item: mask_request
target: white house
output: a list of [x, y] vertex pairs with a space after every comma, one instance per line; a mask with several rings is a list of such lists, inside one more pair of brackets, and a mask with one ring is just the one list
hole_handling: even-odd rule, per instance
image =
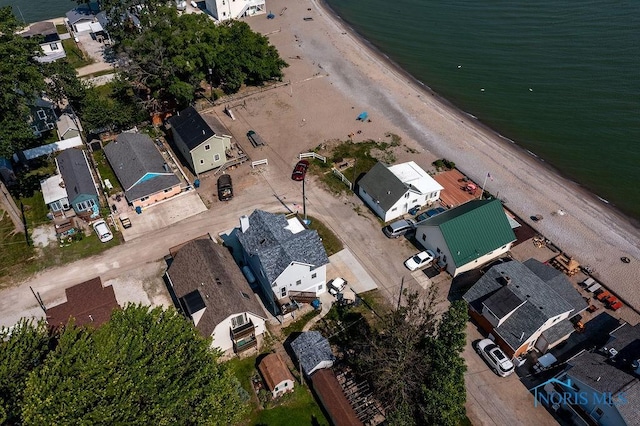
[[493, 266], [464, 294], [463, 298], [469, 305], [470, 315], [488, 334], [492, 335], [508, 356], [518, 356], [535, 348], [543, 353], [564, 341], [573, 333], [574, 327], [569, 319], [588, 308], [586, 302], [563, 273], [534, 259], [529, 259], [523, 263], [513, 260]]
[[44, 21], [31, 24], [27, 31], [20, 33], [23, 37], [28, 38], [36, 36], [41, 36], [40, 46], [44, 55], [36, 57], [37, 61], [48, 63], [66, 57], [66, 54], [54, 23], [52, 22]]
[[[326, 265], [330, 262], [316, 230], [306, 229], [297, 217], [286, 218], [284, 214], [275, 214], [256, 209], [250, 216], [241, 216], [240, 221], [240, 228], [235, 231], [242, 248], [244, 263], [250, 267], [257, 278], [268, 301], [267, 306], [273, 313], [277, 313], [282, 306], [290, 301], [314, 298], [326, 291]], [[276, 303], [280, 306], [276, 310]]]
[[415, 238], [424, 248], [432, 250], [436, 254], [439, 267], [446, 270], [454, 277], [463, 272], [479, 267], [509, 251], [516, 238], [500, 201], [495, 200], [473, 200], [453, 209], [448, 210], [418, 223]]
[[223, 21], [265, 13], [265, 0], [206, 0], [206, 8], [213, 16], [218, 21]]
[[222, 350], [227, 356], [242, 353], [250, 349], [259, 347], [260, 340], [265, 331], [265, 313], [255, 295], [227, 249], [217, 244], [209, 238], [194, 239], [178, 249], [166, 274], [168, 280], [179, 303], [178, 308], [193, 321], [195, 326], [203, 336], [212, 338], [211, 346]]
[[406, 214], [410, 209], [416, 206], [427, 206], [438, 200], [443, 187], [414, 162], [410, 162], [389, 166], [379, 162], [358, 182], [358, 193], [365, 203], [382, 219], [387, 222]]

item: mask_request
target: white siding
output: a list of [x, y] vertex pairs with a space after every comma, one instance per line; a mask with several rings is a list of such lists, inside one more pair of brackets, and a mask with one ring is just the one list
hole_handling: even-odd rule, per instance
[[293, 391], [294, 387], [294, 382], [291, 380], [284, 380], [282, 381], [276, 385], [272, 391], [273, 398], [274, 398], [278, 397], [280, 393], [281, 394], [286, 392]]
[[[281, 289], [286, 287], [287, 295], [291, 292], [313, 292], [318, 296], [326, 291], [326, 264], [313, 269], [308, 265], [294, 262], [288, 266], [274, 282], [272, 285], [273, 291], [278, 299], [283, 298]], [[315, 278], [311, 277], [315, 274]], [[296, 283], [300, 280], [300, 284]]]
[[222, 21], [239, 18], [243, 15], [252, 15], [258, 13], [264, 13], [265, 7], [265, 0], [205, 0], [206, 8], [217, 20]]
[[[243, 313], [239, 312], [231, 315], [221, 322], [216, 326], [212, 335], [213, 340], [212, 341], [211, 347], [219, 348], [224, 352], [233, 353], [233, 341], [231, 337], [231, 332], [232, 324], [231, 319]], [[252, 321], [255, 327], [255, 333], [256, 337], [263, 334], [265, 330], [265, 323], [264, 319], [248, 312], [246, 312], [248, 319]]]
[[[475, 260], [463, 265], [457, 267], [454, 263], [449, 249], [440, 230], [437, 226], [419, 225], [416, 231], [416, 239], [424, 248], [433, 250], [436, 255], [446, 256], [447, 262], [447, 271], [454, 277], [459, 274], [479, 267], [488, 262], [501, 256], [510, 250], [512, 243], [494, 250], [489, 254], [484, 255]], [[438, 253], [437, 249], [440, 249], [441, 253]]]
[[363, 200], [374, 212], [377, 215], [384, 220], [385, 220], [385, 213], [378, 203], [376, 203], [368, 193], [366, 193], [364, 189], [360, 188], [359, 189], [359, 194], [360, 196]]

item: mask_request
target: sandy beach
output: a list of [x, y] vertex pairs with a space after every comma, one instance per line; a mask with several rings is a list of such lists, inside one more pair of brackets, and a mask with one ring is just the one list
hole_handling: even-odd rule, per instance
[[[259, 127], [268, 140], [291, 140], [281, 155], [287, 158], [326, 141], [336, 139], [346, 140], [348, 134], [360, 130], [355, 140], [368, 139], [383, 140], [388, 132], [402, 136], [403, 143], [417, 150], [410, 158], [428, 168], [434, 158], [445, 158], [454, 162], [459, 169], [481, 185], [490, 172], [485, 189], [497, 196], [513, 211], [583, 265], [588, 265], [596, 271], [592, 274], [635, 309], [640, 310], [640, 294], [634, 290], [640, 272], [640, 232], [629, 219], [575, 183], [564, 178], [541, 160], [504, 138], [439, 97], [393, 64], [359, 37], [324, 5], [316, 0], [272, 0], [267, 6], [276, 17], [272, 21], [261, 15], [246, 19], [253, 29], [267, 36], [290, 66], [285, 71], [284, 81], [291, 81], [291, 85], [243, 99], [243, 104], [252, 126]], [[373, 122], [357, 124], [355, 118], [362, 111], [367, 111]], [[529, 219], [533, 215], [542, 215], [544, 219], [535, 224]], [[627, 264], [620, 261], [623, 255], [632, 261]]]

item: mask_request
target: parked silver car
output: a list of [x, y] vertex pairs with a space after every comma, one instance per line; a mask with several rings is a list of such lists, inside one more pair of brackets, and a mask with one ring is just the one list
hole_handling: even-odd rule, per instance
[[515, 369], [515, 367], [513, 363], [500, 348], [490, 339], [484, 339], [477, 343], [476, 350], [485, 360], [496, 374], [502, 377], [506, 377], [513, 373]]
[[415, 228], [415, 222], [409, 219], [407, 220], [402, 219], [394, 222], [387, 226], [383, 228], [384, 234], [389, 238], [397, 238], [405, 234], [411, 230]]

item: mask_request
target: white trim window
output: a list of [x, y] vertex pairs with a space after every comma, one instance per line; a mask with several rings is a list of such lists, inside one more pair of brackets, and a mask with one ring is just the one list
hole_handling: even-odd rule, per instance
[[204, 150], [207, 151], [209, 151], [211, 149], [211, 145], [209, 144], [208, 144], [204, 146]]
[[248, 321], [245, 313], [244, 313], [232, 318], [231, 317], [232, 328], [235, 329], [240, 327], [246, 324]]
[[95, 207], [95, 202], [93, 199], [89, 199], [87, 200], [76, 204], [76, 209], [80, 211], [87, 210], [91, 209], [94, 205]]
[[216, 153], [214, 156], [214, 161], [220, 161], [220, 154]]

